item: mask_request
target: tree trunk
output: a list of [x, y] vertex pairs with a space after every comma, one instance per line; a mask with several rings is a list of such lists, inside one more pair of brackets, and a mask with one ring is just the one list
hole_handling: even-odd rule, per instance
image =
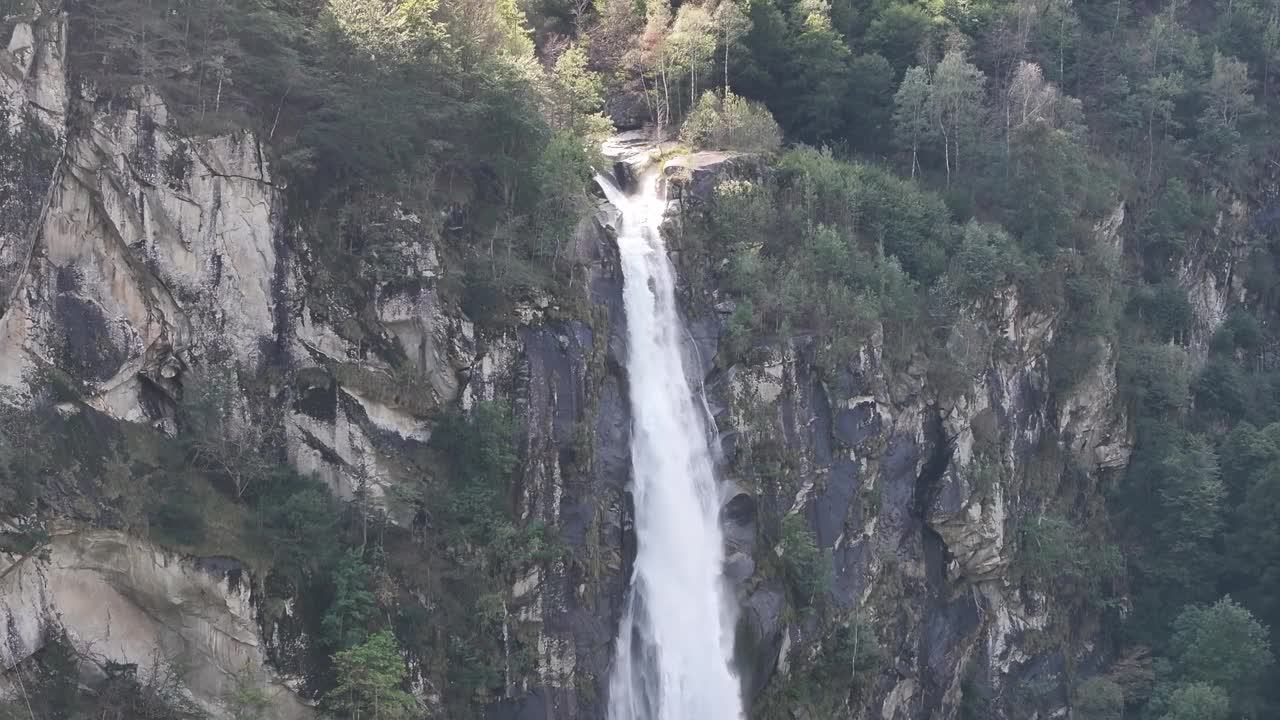
[[729, 90], [729, 30], [728, 25], [726, 22], [725, 32], [724, 85], [725, 96], [727, 97]]
[[691, 61], [690, 70], [691, 68], [691, 81], [690, 104], [690, 112], [696, 104], [696, 62]]
[[1010, 136], [1011, 132], [1010, 103], [1006, 98], [1006, 117], [1005, 138], [1006, 160], [1005, 172], [1006, 180], [1008, 180], [1011, 161], [1011, 140]]
[[277, 128], [283, 106], [291, 90], [291, 86], [288, 86], [282, 96], [278, 105], [272, 125], [269, 133], [268, 140], [272, 139]]
[[664, 128], [670, 113], [670, 94], [667, 75], [665, 52], [661, 58], [661, 73], [662, 77], [664, 101], [663, 116], [659, 123], [659, 129]]
[[950, 188], [951, 174], [950, 145], [950, 138], [944, 129], [944, 162], [946, 170], [946, 187]]
[[1154, 114], [1154, 108], [1149, 112], [1148, 135], [1148, 141], [1149, 151], [1147, 181], [1148, 185], [1150, 184], [1153, 172], [1154, 146], [1153, 134]]
[[1059, 85], [1065, 89], [1065, 42], [1066, 18], [1064, 14], [1060, 21], [1059, 56]]

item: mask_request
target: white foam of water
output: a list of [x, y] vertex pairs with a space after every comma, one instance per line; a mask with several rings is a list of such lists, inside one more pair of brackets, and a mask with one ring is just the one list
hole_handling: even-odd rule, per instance
[[739, 682], [731, 668], [735, 611], [723, 574], [724, 546], [719, 520], [719, 494], [704, 416], [695, 400], [682, 361], [682, 341], [686, 332], [675, 301], [675, 274], [658, 229], [665, 209], [657, 176], [642, 177], [634, 194], [623, 193], [606, 177], [597, 178], [609, 199], [621, 212], [618, 242], [624, 278], [624, 296], [628, 333], [628, 373], [633, 422], [631, 447], [637, 550], [629, 595], [619, 631], [610, 685], [609, 720], [743, 720]]

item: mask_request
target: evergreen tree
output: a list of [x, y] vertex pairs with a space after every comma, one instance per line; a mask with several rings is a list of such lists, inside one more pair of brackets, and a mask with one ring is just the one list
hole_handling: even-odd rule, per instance
[[407, 674], [397, 641], [391, 631], [383, 630], [372, 635], [363, 643], [334, 655], [333, 661], [338, 683], [324, 697], [324, 706], [338, 717], [353, 720], [405, 720], [415, 716], [416, 703], [413, 696], [401, 689]]
[[829, 5], [825, 0], [800, 0], [791, 10], [791, 32], [788, 80], [785, 84], [785, 92], [788, 98], [785, 108], [779, 108], [784, 126], [804, 140], [817, 143], [837, 139], [843, 131], [849, 85], [848, 69], [851, 53], [831, 24]]
[[1226, 720], [1230, 713], [1229, 701], [1226, 693], [1216, 686], [1204, 683], [1193, 683], [1177, 688], [1169, 698], [1167, 710], [1159, 720]]
[[1264, 680], [1274, 664], [1270, 646], [1269, 631], [1244, 608], [1227, 597], [1210, 606], [1187, 607], [1175, 620], [1170, 645], [1170, 658], [1174, 677], [1181, 686], [1196, 683], [1220, 688], [1230, 700], [1232, 711], [1242, 717], [1256, 716], [1264, 707]]

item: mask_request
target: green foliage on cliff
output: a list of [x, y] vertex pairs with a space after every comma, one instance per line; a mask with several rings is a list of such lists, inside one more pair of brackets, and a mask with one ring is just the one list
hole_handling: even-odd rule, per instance
[[369, 718], [392, 720], [405, 720], [416, 716], [417, 703], [412, 695], [402, 689], [408, 673], [397, 642], [392, 632], [384, 630], [370, 636], [364, 643], [338, 653], [334, 660], [339, 683], [325, 695], [324, 706], [338, 718]]
[[1084, 720], [1123, 720], [1125, 704], [1123, 689], [1116, 683], [1104, 677], [1093, 677], [1080, 684], [1073, 693], [1072, 706], [1073, 716], [1077, 716]]
[[[653, 2], [284, 0], [69, 0], [72, 69], [100, 105], [147, 102], [135, 89], [145, 83], [167, 100], [171, 123], [192, 134], [254, 128], [290, 201], [286, 226], [318, 254], [304, 265], [309, 307], [354, 343], [402, 369], [408, 361], [378, 330], [375, 303], [387, 286], [434, 288], [491, 332], [511, 327], [515, 304], [536, 290], [569, 296], [581, 279], [569, 233], [591, 205], [586, 192], [605, 96], [635, 100], [640, 113], [706, 147], [768, 153], [797, 142], [762, 177], [725, 182], [687, 230], [703, 242], [689, 245], [735, 305], [726, 322], [725, 362], [748, 359], [763, 341], [812, 337], [825, 382], [882, 336], [887, 375], [922, 377], [939, 408], [983, 372], [1004, 341], [980, 336], [973, 320], [1011, 298], [1054, 325], [1044, 406], [1062, 412], [1086, 377], [1105, 388], [1113, 367], [1137, 447], [1127, 469], [1091, 468], [1087, 482], [1046, 483], [1073, 497], [1020, 498], [1017, 512], [1038, 516], [1013, 527], [1023, 577], [1105, 629], [1102, 656], [1147, 646], [1158, 656], [1159, 686], [1125, 699], [1152, 718], [1259, 716], [1276, 685], [1265, 626], [1280, 623], [1280, 542], [1273, 524], [1280, 502], [1280, 373], [1275, 358], [1280, 242], [1274, 204], [1280, 6], [1269, 0], [1204, 3], [829, 2], [781, 0]], [[443, 415], [409, 504], [421, 515], [410, 532], [398, 533], [368, 508], [366, 487], [354, 508], [342, 506], [322, 484], [282, 468], [277, 436], [243, 437], [241, 419], [238, 385], [207, 394], [193, 384], [180, 418], [181, 443], [104, 431], [98, 415], [57, 416], [50, 401], [0, 427], [0, 504], [137, 530], [187, 552], [228, 545], [314, 604], [310, 631], [329, 635], [317, 688], [340, 683], [342, 713], [366, 712], [368, 699], [404, 690], [380, 618], [392, 617], [403, 649], [445, 679], [453, 717], [497, 696], [506, 589], [522, 566], [560, 555], [549, 529], [513, 518], [519, 451], [512, 413], [494, 402]], [[796, 606], [823, 608], [831, 564], [799, 512], [782, 521], [782, 569]], [[822, 616], [818, 656], [805, 667], [819, 684], [861, 688], [867, 668], [848, 627]], [[38, 551], [50, 538], [40, 519], [4, 531], [1, 551], [18, 556]], [[452, 271], [443, 281], [421, 270], [412, 251], [424, 237], [438, 242]], [[37, 174], [50, 160], [15, 145], [9, 175]], [[101, 491], [93, 508], [72, 505], [50, 489], [62, 483]], [[1075, 711], [1114, 715], [1114, 688], [1084, 683], [1109, 701]], [[434, 610], [395, 601], [394, 574]], [[1219, 291], [1230, 308], [1219, 327], [1205, 297]], [[1110, 588], [1126, 587], [1134, 610], [1120, 618]], [[29, 220], [31, 203], [17, 193], [4, 211]], [[120, 479], [142, 478], [147, 497], [119, 490]], [[1116, 239], [1101, 231], [1123, 205], [1125, 218]], [[517, 674], [528, 667], [528, 647], [509, 653]], [[4, 16], [30, 12], [30, 3], [12, 1]], [[369, 544], [370, 520], [388, 536]], [[1206, 291], [1206, 269], [1225, 268]], [[46, 438], [70, 439], [60, 455]]]
[[[596, 144], [607, 125], [600, 113], [602, 81], [579, 48], [568, 47], [545, 69], [538, 64], [519, 9], [496, 13], [487, 1], [382, 3], [376, 0], [209, 0], [111, 0], [71, 3], [72, 69], [112, 103], [147, 102], [136, 90], [144, 84], [165, 99], [173, 125], [194, 134], [253, 128], [271, 162], [275, 182], [287, 188], [294, 222], [321, 254], [306, 274], [319, 308], [335, 315], [333, 326], [368, 324], [358, 311], [373, 302], [378, 282], [423, 282], [411, 263], [380, 262], [400, 246], [381, 242], [374, 227], [388, 221], [366, 211], [391, 206], [427, 219], [415, 232], [446, 241], [468, 262], [469, 282], [508, 298], [519, 298], [533, 288], [556, 292], [572, 283], [577, 269], [569, 240], [574, 225], [589, 209], [586, 191]], [[365, 340], [359, 331], [347, 330], [353, 341]]]
[[1020, 529], [1017, 568], [1023, 572], [1025, 577], [1042, 584], [1055, 594], [1064, 597], [1082, 595], [1094, 603], [1101, 604], [1111, 597], [1110, 587], [1123, 572], [1123, 559], [1118, 548], [1101, 541], [1073, 524], [1069, 519], [1055, 516], [1042, 516], [1027, 519]]
[[[1264, 624], [1280, 623], [1272, 532], [1274, 459], [1266, 426], [1279, 420], [1280, 384], [1268, 321], [1277, 308], [1274, 123], [1280, 8], [1273, 2], [1070, 5], [881, 3], [872, 5], [758, 0], [746, 4], [746, 23], [712, 34], [723, 77], [662, 65], [687, 4], [671, 12], [601, 11], [593, 27], [596, 56], [621, 87], [647, 94], [655, 121], [671, 125], [683, 113], [691, 136], [703, 132], [711, 113], [665, 92], [663, 81], [765, 103], [790, 141], [826, 145], [788, 149], [765, 177], [724, 182], [685, 230], [699, 235], [689, 247], [705, 256], [687, 266], [710, 268], [713, 284], [736, 302], [726, 320], [724, 362], [750, 361], [762, 342], [811, 337], [827, 381], [881, 333], [891, 374], [926, 360], [933, 391], [964, 390], [1001, 347], [973, 329], [999, 290], [1055, 323], [1045, 360], [1056, 402], [1114, 376], [1137, 444], [1128, 469], [1089, 469], [1090, 458], [1063, 461], [1084, 463], [1087, 475], [1047, 486], [1081, 488], [1081, 497], [1036, 498], [1059, 510], [1019, 527], [1020, 560], [1031, 581], [1049, 583], [1062, 603], [1078, 597], [1091, 618], [1104, 622], [1118, 650], [1141, 644], [1167, 655], [1173, 624], [1186, 607], [1231, 595]], [[1127, 702], [1154, 717], [1214, 712], [1215, 697], [1226, 697], [1236, 718], [1239, 690], [1192, 685], [1178, 690], [1180, 710], [1139, 690]], [[639, 53], [610, 53], [615, 37], [631, 32]], [[1117, 591], [1132, 597], [1134, 612], [1118, 615]], [[1229, 306], [1221, 317], [1215, 293]]]
[[779, 543], [787, 578], [799, 605], [803, 607], [812, 604], [828, 589], [830, 581], [830, 559], [817, 546], [815, 536], [801, 515], [792, 514], [785, 517], [782, 524], [782, 534]]
[[781, 130], [766, 108], [729, 92], [723, 98], [708, 90], [699, 100], [681, 128], [681, 139], [692, 146], [702, 149], [727, 150], [756, 153], [772, 153], [778, 150], [782, 142]]

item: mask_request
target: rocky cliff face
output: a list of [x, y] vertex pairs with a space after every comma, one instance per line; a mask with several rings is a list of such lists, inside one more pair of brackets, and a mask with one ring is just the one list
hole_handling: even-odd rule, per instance
[[7, 629], [6, 663], [16, 662], [37, 651], [59, 629], [73, 638], [79, 650], [104, 662], [135, 663], [144, 677], [162, 660], [177, 659], [189, 669], [183, 674], [186, 687], [201, 704], [217, 713], [221, 702], [236, 690], [235, 677], [247, 666], [254, 674], [251, 681], [262, 685], [276, 717], [286, 719], [312, 717], [312, 711], [282, 682], [266, 670], [266, 657], [243, 568], [230, 558], [183, 558], [119, 531], [68, 526], [57, 529], [47, 558], [21, 560], [0, 569], [0, 611]]
[[[493, 398], [514, 401], [526, 429], [521, 442], [520, 514], [558, 529], [572, 559], [528, 569], [511, 590], [508, 623], [536, 653], [534, 672], [509, 679], [512, 702], [563, 716], [596, 717], [599, 682], [604, 677], [621, 589], [623, 489], [628, 470], [627, 415], [617, 363], [620, 281], [602, 216], [584, 223], [575, 248], [595, 312], [578, 320], [543, 298], [521, 305], [509, 330], [479, 338], [466, 316], [439, 296], [435, 282], [446, 272], [419, 219], [389, 203], [376, 222], [397, 232], [413, 283], [378, 288], [372, 323], [312, 292], [309, 239], [286, 228], [284, 201], [257, 138], [248, 133], [189, 138], [171, 126], [163, 100], [141, 88], [125, 101], [97, 98], [90, 87], [70, 87], [65, 65], [65, 17], [48, 13], [17, 24], [8, 52], [0, 56], [9, 121], [4, 149], [11, 190], [0, 236], [0, 289], [5, 299], [0, 326], [0, 379], [8, 403], [27, 404], [52, 375], [71, 384], [90, 407], [117, 420], [174, 431], [174, 407], [188, 381], [215, 360], [236, 366], [242, 386], [273, 377], [241, 400], [240, 423], [281, 422], [288, 459], [302, 472], [320, 475], [340, 497], [366, 481], [376, 497], [414, 471], [405, 460], [429, 439], [431, 411]], [[231, 674], [246, 660], [260, 664], [279, 639], [250, 603], [248, 572], [195, 558], [183, 559], [119, 532], [82, 529], [59, 535], [48, 558], [24, 558], [3, 571], [6, 590], [0, 602], [13, 630], [6, 664], [13, 665], [37, 651], [55, 626], [114, 661], [140, 662], [153, 649], [193, 648], [187, 685], [208, 708], [219, 706]], [[271, 690], [282, 718], [308, 712], [288, 691]], [[91, 590], [110, 594], [94, 613], [81, 612]]]
[[[853, 362], [833, 369], [821, 363], [814, 339], [804, 336], [782, 338], [749, 354], [762, 360], [725, 366], [717, 354], [717, 336], [729, 309], [710, 296], [692, 296], [689, 311], [700, 331], [701, 356], [717, 358], [705, 375], [725, 442], [727, 468], [735, 493], [726, 509], [740, 552], [755, 556], [737, 579], [754, 654], [746, 670], [748, 688], [765, 692], [802, 680], [836, 629], [868, 622], [884, 655], [870, 688], [837, 705], [842, 716], [887, 718], [956, 717], [962, 683], [971, 700], [993, 698], [986, 711], [1002, 717], [1027, 677], [1052, 684], [1088, 661], [1087, 638], [1076, 637], [1070, 610], [1024, 586], [1011, 568], [1019, 528], [1057, 496], [1087, 497], [1100, 474], [1125, 466], [1131, 448], [1128, 425], [1116, 392], [1114, 360], [1109, 349], [1070, 393], [1054, 399], [1045, 357], [1060, 320], [1028, 306], [1012, 288], [962, 310], [948, 350], [958, 361], [958, 378], [930, 374], [921, 356], [889, 363], [879, 332], [864, 340]], [[776, 544], [782, 517], [799, 512], [831, 560], [831, 611], [821, 619], [788, 611], [787, 592], [766, 556]], [[757, 172], [748, 160], [701, 154], [668, 167], [683, 213], [694, 212], [719, 180]], [[1102, 241], [1118, 245], [1124, 206], [1095, 229]], [[1066, 711], [1065, 695], [1051, 693], [1028, 709], [1052, 717]]]
[[[394, 235], [414, 283], [378, 284], [372, 310], [362, 315], [319, 293], [308, 236], [296, 229], [260, 143], [251, 133], [189, 138], [171, 125], [162, 100], [141, 88], [127, 100], [108, 100], [67, 81], [64, 18], [48, 14], [18, 23], [0, 68], [8, 125], [1, 151], [7, 193], [0, 211], [0, 380], [11, 402], [24, 403], [52, 374], [71, 385], [92, 409], [118, 420], [174, 432], [174, 407], [190, 380], [213, 362], [233, 362], [244, 388], [240, 423], [281, 423], [288, 460], [347, 497], [363, 482], [405, 526], [413, 522], [390, 498], [419, 468], [408, 460], [431, 436], [433, 411], [496, 398], [513, 403], [522, 426], [517, 491], [520, 520], [551, 527], [566, 552], [524, 568], [504, 598], [503, 637], [531, 651], [532, 668], [514, 671], [506, 657], [504, 696], [488, 708], [494, 718], [599, 718], [631, 551], [627, 496], [629, 415], [623, 372], [621, 280], [609, 230], [617, 214], [605, 204], [581, 225], [572, 251], [583, 281], [575, 308], [536, 297], [519, 305], [503, 330], [479, 331], [439, 288], [452, 269], [417, 217], [388, 200], [375, 221]], [[1069, 611], [1020, 583], [1010, 566], [1018, 528], [1051, 497], [1088, 495], [1100, 474], [1125, 465], [1130, 442], [1110, 352], [1063, 398], [1050, 393], [1045, 354], [1059, 324], [1008, 289], [963, 312], [952, 353], [964, 360], [962, 374], [941, 385], [920, 357], [889, 363], [878, 332], [863, 340], [856, 361], [834, 369], [821, 366], [813, 339], [797, 335], [756, 349], [751, 364], [726, 365], [718, 351], [723, 322], [714, 288], [689, 293], [692, 363], [699, 366], [724, 440], [729, 569], [744, 609], [739, 636], [744, 684], [753, 697], [778, 697], [813, 665], [836, 629], [866, 623], [883, 657], [863, 691], [847, 692], [842, 716], [905, 719], [957, 717], [961, 684], [974, 682], [999, 717], [1025, 678], [1053, 679], [1088, 661], [1088, 635]], [[207, 706], [217, 709], [235, 667], [287, 654], [249, 592], [255, 581], [233, 561], [183, 558], [118, 531], [77, 527], [58, 533], [48, 559], [28, 558], [0, 570], [0, 608], [10, 625], [9, 666], [36, 652], [53, 625], [116, 661], [137, 661], [152, 647], [194, 649], [186, 684]], [[778, 566], [780, 525], [789, 513], [800, 513], [831, 561], [831, 611], [820, 617], [794, 608]], [[671, 163], [671, 234], [678, 248], [682, 214], [693, 213], [722, 177], [760, 172], [751, 158], [696, 156]], [[283, 718], [305, 716], [310, 710], [269, 671], [261, 676]], [[1121, 207], [1096, 232], [1116, 243], [1125, 217]], [[1036, 707], [1042, 718], [1058, 715], [1066, 699], [1050, 692]], [[430, 678], [418, 677], [421, 698], [443, 718]]]

